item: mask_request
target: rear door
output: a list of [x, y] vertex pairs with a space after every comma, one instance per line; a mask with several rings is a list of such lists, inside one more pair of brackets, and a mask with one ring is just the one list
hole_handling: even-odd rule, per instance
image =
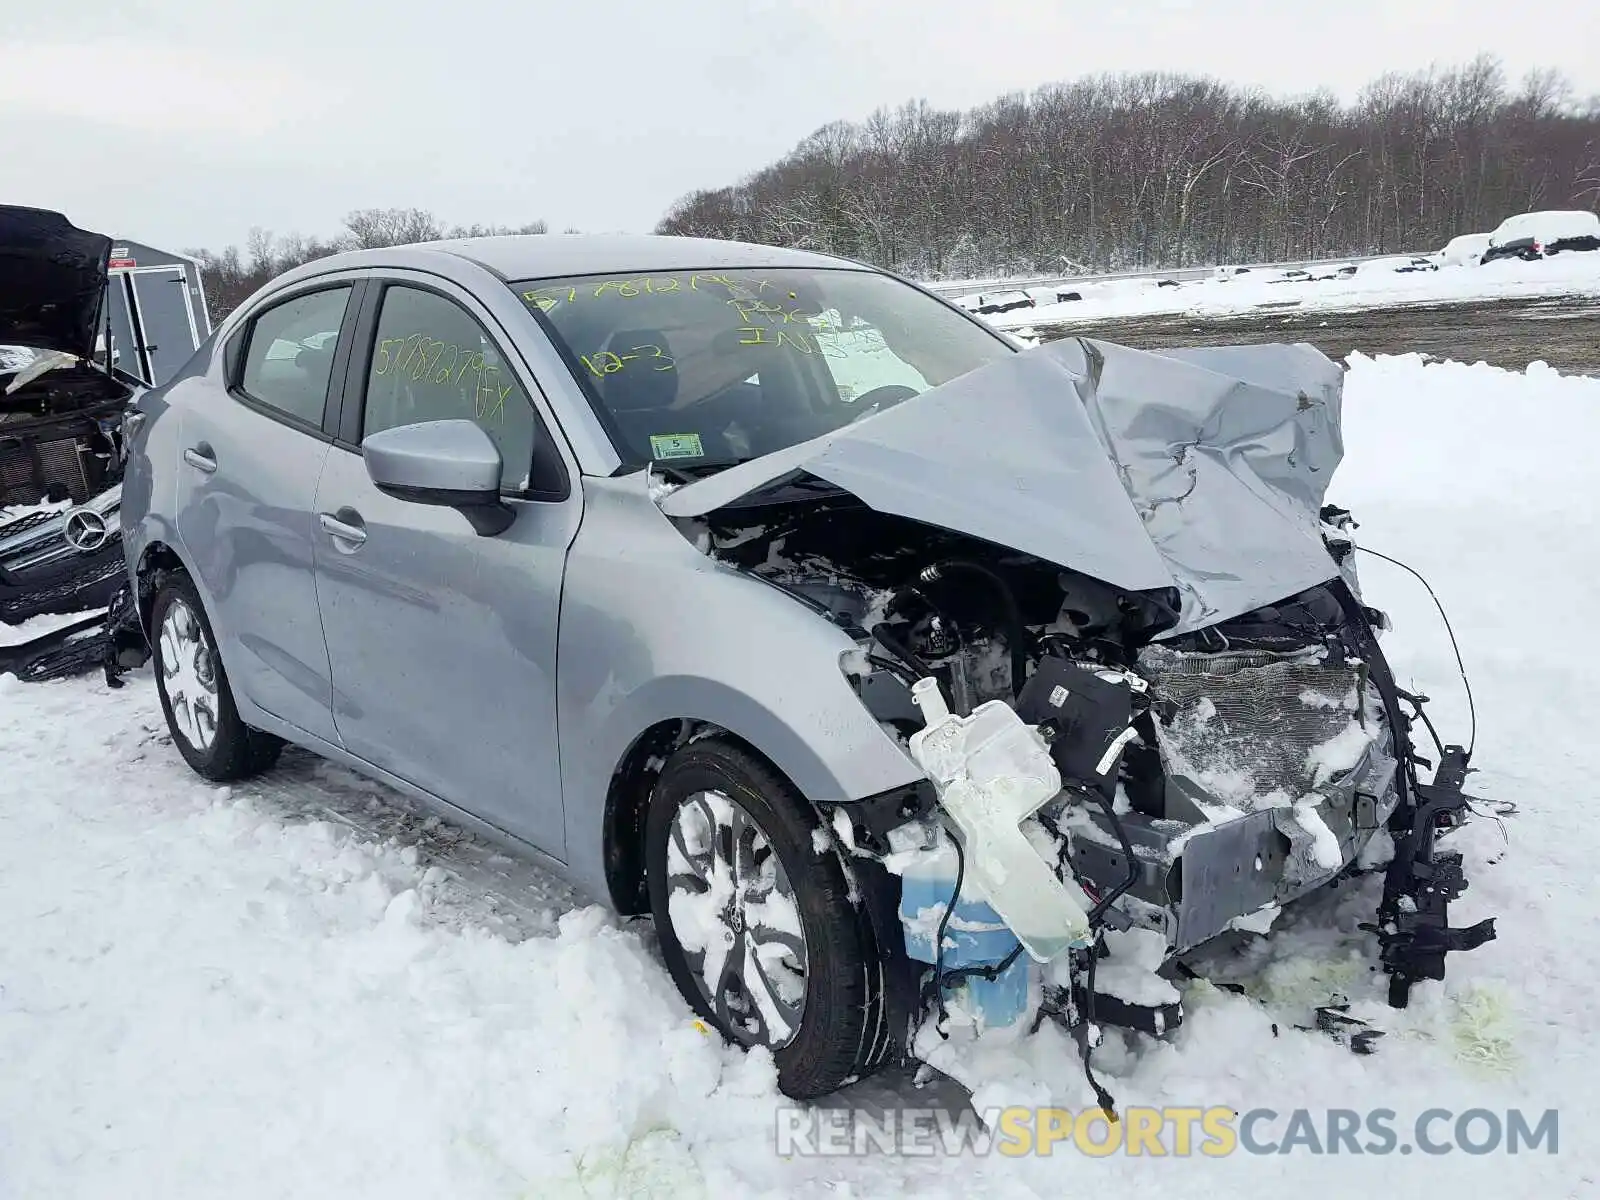
[[[566, 554], [579, 524], [582, 494], [568, 483], [577, 476], [533, 377], [494, 318], [462, 288], [420, 274], [372, 282], [350, 365], [341, 430], [316, 490], [316, 587], [331, 659], [336, 729], [348, 751], [561, 859], [565, 853], [555, 702], [557, 629]], [[505, 461], [501, 494], [517, 513], [512, 526], [497, 536], [481, 536], [453, 509], [397, 500], [376, 490], [358, 447], [364, 436], [398, 425], [462, 417], [474, 420], [493, 437]]]
[[227, 393], [195, 392], [180, 411], [177, 511], [178, 535], [200, 579], [233, 688], [249, 702], [284, 721], [326, 741], [335, 742], [328, 657], [317, 604], [313, 570], [314, 502], [332, 439], [324, 429], [333, 380], [342, 379], [349, 338], [341, 342], [340, 331], [354, 325], [360, 284], [347, 280], [314, 283], [270, 300], [227, 344]]

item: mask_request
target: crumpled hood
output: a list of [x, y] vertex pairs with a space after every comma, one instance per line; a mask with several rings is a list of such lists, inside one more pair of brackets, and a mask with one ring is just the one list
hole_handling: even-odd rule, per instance
[[1342, 457], [1342, 368], [1311, 346], [1275, 344], [1146, 352], [1091, 339], [1070, 338], [1016, 354], [831, 433], [682, 487], [659, 501], [668, 517], [702, 516], [796, 472], [806, 472], [849, 492], [869, 506], [1010, 547], [1132, 591], [1176, 587], [1182, 596], [1182, 619], [1165, 637], [1236, 617], [1326, 581], [1339, 573], [1321, 537], [1320, 512], [1330, 477]]
[[63, 214], [45, 209], [0, 205], [0, 343], [66, 352], [88, 360], [93, 355], [106, 282], [112, 240], [107, 236], [78, 229]]

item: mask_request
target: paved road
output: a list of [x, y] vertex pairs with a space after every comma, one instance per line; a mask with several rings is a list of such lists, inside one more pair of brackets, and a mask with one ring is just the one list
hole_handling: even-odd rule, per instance
[[1248, 314], [1224, 316], [1166, 315], [1123, 318], [1034, 327], [1045, 341], [1071, 335], [1092, 336], [1140, 348], [1156, 349], [1183, 345], [1308, 341], [1336, 359], [1354, 350], [1369, 354], [1417, 352], [1469, 362], [1481, 361], [1518, 371], [1538, 359], [1563, 372], [1600, 375], [1600, 296], [1576, 295], [1529, 299], [1417, 304], [1365, 310], [1256, 310]]

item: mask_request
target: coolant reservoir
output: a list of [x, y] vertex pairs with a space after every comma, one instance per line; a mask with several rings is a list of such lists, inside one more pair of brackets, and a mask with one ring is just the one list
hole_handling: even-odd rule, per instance
[[1034, 960], [1048, 962], [1074, 944], [1087, 944], [1091, 936], [1080, 893], [1075, 896], [1024, 836], [1019, 824], [1061, 791], [1061, 777], [1041, 736], [1002, 701], [989, 701], [964, 718], [951, 713], [935, 679], [923, 678], [912, 687], [913, 698], [922, 712], [927, 726], [910, 737], [909, 752], [934, 783], [942, 806], [958, 829], [964, 850], [966, 878], [1006, 923]]

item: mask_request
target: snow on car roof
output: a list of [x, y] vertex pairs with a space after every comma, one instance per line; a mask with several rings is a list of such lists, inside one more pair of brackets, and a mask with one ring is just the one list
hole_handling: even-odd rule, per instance
[[1499, 245], [1526, 238], [1531, 238], [1544, 242], [1573, 238], [1600, 237], [1600, 216], [1589, 210], [1548, 210], [1518, 214], [1505, 219], [1491, 235], [1491, 245]]

